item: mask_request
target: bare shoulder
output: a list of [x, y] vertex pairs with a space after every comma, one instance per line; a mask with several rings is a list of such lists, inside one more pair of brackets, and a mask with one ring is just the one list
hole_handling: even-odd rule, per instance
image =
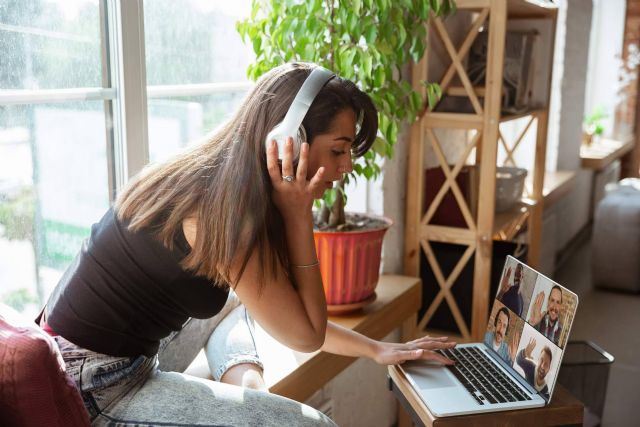
[[183, 233], [189, 245], [193, 248], [195, 244], [197, 233], [197, 220], [193, 215], [184, 219], [182, 223]]

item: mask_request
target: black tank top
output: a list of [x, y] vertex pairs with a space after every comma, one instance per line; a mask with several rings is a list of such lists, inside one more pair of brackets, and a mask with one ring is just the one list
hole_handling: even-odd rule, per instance
[[80, 252], [64, 274], [47, 303], [46, 310], [48, 325], [57, 333], [75, 344], [90, 350], [114, 356], [133, 356], [144, 355], [151, 357], [158, 351], [159, 341], [174, 331], [180, 330], [189, 317], [204, 319], [217, 314], [225, 304], [229, 289], [217, 285], [204, 277], [195, 275], [182, 269], [179, 263], [187, 254], [190, 249], [181, 229], [177, 235], [173, 252], [165, 247], [147, 231], [132, 232], [117, 219], [115, 211], [111, 208], [100, 221], [92, 226], [90, 237], [84, 243]]

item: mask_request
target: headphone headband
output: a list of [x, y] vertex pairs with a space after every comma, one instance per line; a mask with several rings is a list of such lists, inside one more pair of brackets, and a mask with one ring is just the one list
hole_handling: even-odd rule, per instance
[[280, 123], [269, 132], [266, 142], [268, 144], [271, 140], [275, 139], [277, 143], [278, 147], [279, 158], [282, 159], [284, 151], [284, 143], [288, 137], [294, 138], [294, 159], [298, 158], [301, 143], [305, 142], [306, 136], [302, 123], [313, 101], [319, 92], [326, 83], [336, 75], [321, 66], [315, 66], [307, 77], [298, 91], [287, 112], [282, 122]]
[[286, 114], [282, 122], [282, 128], [285, 130], [292, 130], [291, 135], [300, 126], [305, 116], [313, 101], [321, 89], [330, 79], [334, 77], [333, 73], [322, 67], [318, 66], [313, 69], [300, 88]]

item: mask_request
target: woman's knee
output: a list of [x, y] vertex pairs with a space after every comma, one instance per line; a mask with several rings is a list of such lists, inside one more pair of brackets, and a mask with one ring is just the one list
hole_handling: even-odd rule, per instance
[[263, 371], [261, 367], [252, 363], [242, 363], [233, 366], [223, 373], [220, 379], [220, 382], [256, 390], [264, 391], [268, 392], [268, 389], [264, 381], [263, 375]]

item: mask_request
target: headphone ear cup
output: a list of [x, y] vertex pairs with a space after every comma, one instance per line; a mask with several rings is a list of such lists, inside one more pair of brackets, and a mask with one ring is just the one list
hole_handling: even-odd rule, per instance
[[293, 137], [293, 160], [296, 164], [299, 160], [301, 148], [302, 143], [307, 142], [307, 135], [304, 126], [300, 125], [297, 130], [296, 134]]

